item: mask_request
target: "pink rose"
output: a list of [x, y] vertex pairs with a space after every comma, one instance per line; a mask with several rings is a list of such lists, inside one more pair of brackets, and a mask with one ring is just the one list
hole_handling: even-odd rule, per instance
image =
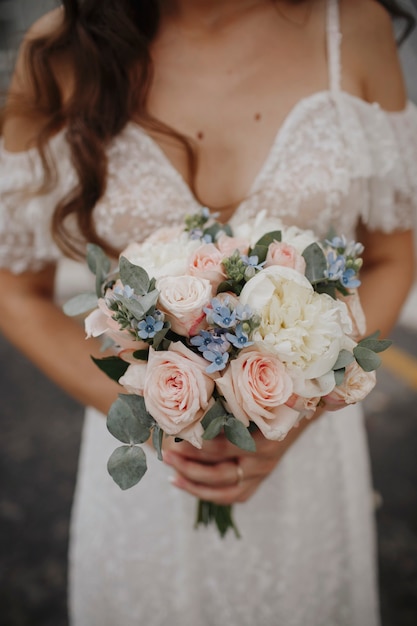
[[177, 436], [188, 441], [196, 447], [201, 448], [203, 428], [200, 422], [206, 412], [214, 402], [212, 398], [215, 383], [212, 377], [208, 376], [206, 372], [207, 362], [201, 357], [191, 351], [180, 342], [171, 343], [168, 351], [155, 351], [150, 347], [148, 363], [131, 365], [119, 382], [127, 389], [144, 396], [146, 408], [166, 434]]
[[341, 385], [335, 387], [333, 391], [323, 398], [325, 402], [327, 410], [336, 410], [346, 405], [353, 404], [363, 400], [370, 392], [374, 387], [376, 383], [376, 376], [375, 371], [369, 372], [365, 372], [354, 360], [346, 369], [344, 380]]
[[317, 407], [321, 400], [321, 396], [306, 398], [296, 394], [292, 394], [286, 403], [290, 407], [295, 410], [299, 412], [299, 419], [305, 418], [311, 418], [316, 411]]
[[269, 245], [265, 266], [277, 265], [287, 267], [294, 269], [304, 275], [306, 266], [305, 260], [295, 247], [284, 242], [277, 242], [275, 241]]
[[192, 253], [189, 261], [188, 272], [191, 275], [206, 279], [212, 284], [213, 288], [215, 288], [224, 280], [226, 276], [222, 265], [222, 261], [224, 257], [214, 244], [203, 244]]
[[158, 301], [158, 306], [165, 314], [165, 318], [171, 322], [173, 331], [182, 336], [189, 336], [197, 334], [201, 328], [205, 328], [205, 314], [203, 310], [209, 303], [211, 299], [213, 290], [210, 282], [206, 279], [188, 275], [184, 276], [164, 277], [157, 280], [156, 287], [160, 293]]
[[254, 421], [267, 439], [281, 440], [298, 420], [299, 415], [298, 411], [286, 405], [293, 392], [293, 384], [284, 366], [274, 355], [261, 352], [253, 347], [242, 351], [236, 359], [231, 361], [229, 366], [221, 377], [216, 380], [216, 384], [220, 392], [224, 397], [231, 412], [234, 416], [248, 426], [250, 421]]
[[249, 245], [248, 241], [241, 237], [231, 237], [223, 233], [217, 238], [216, 244], [223, 257], [230, 257], [237, 249], [243, 255], [247, 255], [249, 251]]

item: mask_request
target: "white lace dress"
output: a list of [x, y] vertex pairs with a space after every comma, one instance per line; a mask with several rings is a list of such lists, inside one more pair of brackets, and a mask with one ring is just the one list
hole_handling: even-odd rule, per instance
[[[107, 459], [117, 443], [107, 432], [103, 415], [87, 408], [72, 522], [70, 557], [70, 609], [73, 626], [264, 626], [374, 626], [378, 625], [372, 502], [367, 449], [361, 412], [357, 406], [321, 417], [306, 429], [250, 501], [234, 508], [243, 540], [231, 535], [221, 540], [213, 529], [193, 530], [195, 499], [169, 484], [170, 469], [148, 452], [149, 472], [140, 484], [127, 492], [120, 491], [106, 472]], [[400, 113], [388, 113], [340, 90], [339, 39], [336, 2], [329, 1], [328, 31], [330, 88], [301, 100], [288, 116], [246, 200], [237, 208], [233, 222], [250, 218], [263, 208], [286, 221], [325, 235], [331, 225], [350, 236], [360, 218], [371, 228], [388, 232], [412, 227], [417, 188], [417, 110], [411, 103]], [[131, 122], [108, 149], [109, 171], [107, 191], [94, 210], [98, 233], [120, 248], [133, 239], [140, 240], [162, 225], [181, 223], [185, 214], [199, 206], [187, 186], [154, 141], [140, 128]], [[0, 264], [17, 272], [40, 268], [47, 262], [61, 257], [49, 233], [50, 216], [57, 201], [75, 182], [65, 139], [65, 131], [53, 137], [49, 147], [58, 160], [59, 187], [36, 199], [8, 192], [30, 187], [42, 177], [42, 169], [35, 151], [14, 155], [1, 148]]]

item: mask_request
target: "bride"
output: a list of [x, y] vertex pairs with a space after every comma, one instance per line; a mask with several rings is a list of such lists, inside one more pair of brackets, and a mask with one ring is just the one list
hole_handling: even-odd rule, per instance
[[[70, 613], [72, 626], [161, 625], [372, 626], [379, 624], [368, 460], [361, 408], [352, 405], [335, 413], [323, 412], [291, 432], [282, 443], [257, 439], [257, 453], [247, 453], [219, 438], [198, 450], [166, 440], [163, 464], [151, 457], [149, 473], [137, 488], [122, 493], [106, 473], [106, 463], [115, 441], [106, 431], [104, 417], [119, 391], [90, 361], [91, 346], [80, 327], [54, 306], [53, 293], [56, 264], [64, 255], [82, 257], [87, 240], [100, 244], [114, 257], [131, 240], [141, 240], [160, 226], [182, 223], [184, 215], [204, 206], [218, 210], [221, 220], [237, 222], [254, 218], [261, 209], [324, 237], [331, 226], [366, 245], [361, 295], [369, 332], [390, 332], [413, 278], [412, 225], [416, 202], [417, 112], [406, 99], [389, 15], [402, 16], [398, 2], [369, 0], [64, 0], [62, 8], [46, 15], [28, 31], [18, 60], [6, 109], [0, 157], [0, 329], [50, 377], [87, 406], [72, 520], [70, 555]], [[195, 497], [235, 506], [243, 541], [227, 535], [222, 541], [213, 529], [192, 530]]]

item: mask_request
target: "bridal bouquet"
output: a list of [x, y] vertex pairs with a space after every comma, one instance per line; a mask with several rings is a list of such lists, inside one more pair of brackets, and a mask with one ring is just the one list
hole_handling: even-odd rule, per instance
[[[94, 360], [98, 366], [125, 389], [111, 408], [106, 423], [111, 434], [125, 445], [117, 448], [108, 461], [108, 471], [122, 490], [134, 486], [146, 473], [146, 455], [139, 445], [151, 439], [161, 460], [164, 437], [171, 436], [201, 448], [204, 439], [212, 439], [222, 432], [233, 444], [252, 452], [257, 448], [251, 433], [257, 428], [267, 439], [280, 440], [305, 417], [310, 418], [320, 405], [335, 408], [362, 400], [375, 385], [375, 370], [381, 362], [377, 353], [387, 348], [391, 342], [378, 340], [378, 334], [359, 341], [366, 329], [357, 293], [363, 246], [332, 233], [325, 241], [319, 241], [313, 232], [287, 226], [261, 212], [252, 222], [243, 223], [235, 228], [216, 222], [206, 209], [187, 218], [185, 227], [160, 229], [142, 243], [132, 243], [121, 253], [119, 266], [112, 272], [110, 261], [99, 246], [88, 245], [88, 265], [96, 277], [96, 293], [76, 296], [63, 307], [70, 316], [93, 310], [84, 320], [87, 337], [105, 337], [105, 347], [114, 346], [114, 356]], [[230, 507], [199, 501], [197, 523], [216, 523], [222, 537], [230, 527], [238, 535]]]

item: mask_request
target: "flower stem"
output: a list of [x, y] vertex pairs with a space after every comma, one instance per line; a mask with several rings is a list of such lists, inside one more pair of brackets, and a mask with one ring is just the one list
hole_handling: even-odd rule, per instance
[[196, 529], [201, 524], [207, 526], [212, 523], [215, 523], [222, 539], [230, 528], [232, 530], [237, 538], [241, 538], [239, 531], [233, 519], [232, 512], [232, 505], [218, 505], [208, 501], [198, 500], [197, 513], [195, 527]]

